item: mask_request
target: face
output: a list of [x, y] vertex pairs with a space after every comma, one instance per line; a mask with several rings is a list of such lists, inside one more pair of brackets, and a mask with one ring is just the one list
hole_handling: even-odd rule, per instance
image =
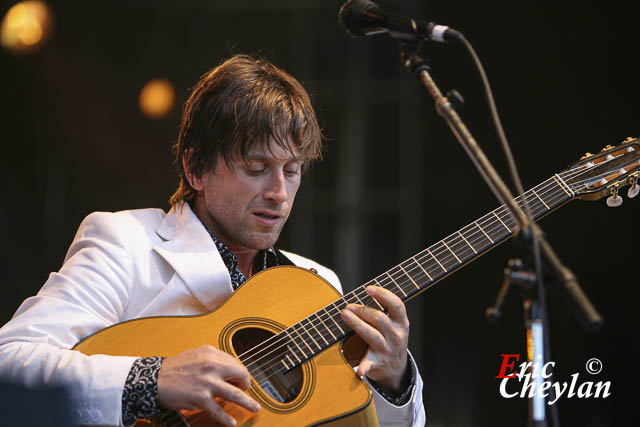
[[297, 191], [300, 184], [302, 163], [299, 152], [291, 142], [292, 152], [279, 147], [273, 140], [269, 140], [270, 148], [260, 146], [253, 149], [248, 154], [246, 162], [241, 159], [233, 161], [229, 166], [220, 155], [215, 171], [206, 172], [199, 178], [188, 176], [191, 186], [200, 193], [195, 203], [195, 211], [202, 222], [224, 243], [235, 253], [248, 249], [253, 250], [266, 249], [275, 244], [288, 217]]

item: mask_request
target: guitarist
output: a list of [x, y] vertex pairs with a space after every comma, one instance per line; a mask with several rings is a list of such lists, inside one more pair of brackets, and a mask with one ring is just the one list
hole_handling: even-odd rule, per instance
[[[273, 266], [291, 264], [314, 269], [341, 292], [340, 282], [332, 271], [306, 258], [273, 248], [290, 213], [303, 171], [321, 154], [322, 136], [308, 94], [293, 77], [265, 61], [238, 54], [202, 76], [185, 105], [181, 128], [175, 150], [181, 184], [170, 200], [172, 207], [168, 214], [156, 209], [91, 214], [83, 221], [58, 273], [52, 273], [38, 295], [27, 299], [0, 332], [0, 378], [35, 387], [46, 385], [64, 386], [72, 392], [75, 415], [80, 423], [96, 425], [130, 425], [140, 418], [150, 418], [165, 410], [202, 409], [222, 425], [233, 426], [236, 421], [216, 404], [216, 396], [256, 412], [261, 408], [245, 391], [250, 385], [249, 371], [235, 358], [210, 346], [191, 349], [171, 357], [140, 358], [98, 355], [88, 356], [70, 349], [83, 338], [114, 323], [145, 316], [195, 314], [213, 310], [252, 274]], [[380, 425], [423, 425], [425, 421], [421, 379], [407, 349], [409, 326], [403, 302], [384, 288], [370, 287], [367, 292], [387, 309], [387, 314], [364, 306], [349, 305], [342, 315], [344, 320], [369, 346], [356, 371], [371, 386]]]

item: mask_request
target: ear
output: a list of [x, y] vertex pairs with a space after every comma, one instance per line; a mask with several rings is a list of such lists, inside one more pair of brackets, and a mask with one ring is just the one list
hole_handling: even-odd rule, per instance
[[182, 157], [182, 166], [185, 173], [185, 176], [191, 187], [198, 192], [202, 191], [204, 187], [203, 180], [201, 176], [199, 177], [194, 174], [189, 166], [189, 162], [188, 161], [190, 157], [191, 153], [191, 149], [187, 149]]

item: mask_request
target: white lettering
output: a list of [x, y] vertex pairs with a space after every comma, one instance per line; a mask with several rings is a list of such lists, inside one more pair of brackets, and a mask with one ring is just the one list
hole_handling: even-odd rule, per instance
[[551, 370], [548, 374], [547, 372], [547, 368], [552, 368], [555, 366], [555, 362], [547, 362], [544, 366], [542, 372], [542, 374], [543, 378], [547, 378], [551, 377], [552, 373]]
[[503, 378], [499, 387], [500, 395], [505, 398], [511, 398], [518, 397], [531, 399], [535, 397], [547, 399], [547, 405], [553, 405], [563, 396], [570, 398], [576, 396], [580, 398], [600, 397], [605, 398], [611, 396], [611, 381], [604, 382], [600, 381], [596, 383], [589, 381], [579, 384], [579, 373], [572, 374], [570, 382], [535, 381], [537, 377], [550, 378], [552, 374], [552, 369], [555, 365], [555, 362], [548, 362], [541, 366], [540, 363], [523, 362], [519, 366], [519, 368], [515, 375], [517, 379], [515, 382], [521, 387], [520, 391], [512, 392], [507, 391], [508, 383], [509, 378]]
[[[520, 395], [520, 397], [526, 397], [531, 398], [535, 395], [536, 389], [536, 381], [531, 381], [531, 377], [530, 374], [525, 374], [525, 379]], [[528, 394], [527, 396], [527, 392], [528, 390]]]
[[570, 398], [574, 396], [575, 394], [574, 390], [579, 374], [577, 373], [571, 375], [572, 379], [568, 394], [568, 396], [566, 397]]
[[505, 378], [501, 381], [500, 388], [500, 393], [502, 397], [509, 398], [515, 397], [519, 394], [517, 392], [512, 394], [507, 393], [506, 388], [507, 380], [508, 382], [509, 378]]
[[[578, 390], [578, 398], [586, 398], [591, 397], [591, 392], [592, 382], [586, 382], [582, 384], [581, 384]], [[584, 389], [586, 385], [586, 391], [582, 390]]]
[[555, 399], [552, 399], [554, 400], [548, 402], [548, 405], [551, 405], [555, 403], [562, 395], [567, 388], [568, 385], [567, 382], [562, 383], [562, 386], [557, 382], [553, 384], [553, 387], [555, 391]]
[[538, 389], [538, 395], [541, 397], [547, 397], [550, 395], [549, 394], [545, 392], [547, 390], [551, 388], [552, 384], [550, 381], [545, 381], [541, 383]]
[[610, 386], [611, 382], [609, 381], [602, 383], [601, 381], [595, 384], [596, 390], [594, 396], [595, 398], [600, 397], [600, 392], [604, 387], [604, 393], [601, 397], [605, 398], [609, 397], [611, 394], [609, 391]]

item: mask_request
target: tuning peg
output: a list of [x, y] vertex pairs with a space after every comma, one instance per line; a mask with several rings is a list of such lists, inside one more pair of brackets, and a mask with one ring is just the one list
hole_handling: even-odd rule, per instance
[[631, 180], [631, 184], [632, 184], [627, 193], [628, 197], [630, 198], [634, 198], [640, 193], [640, 189], [637, 182], [637, 177], [633, 176]]
[[584, 156], [581, 157], [581, 160], [585, 159], [589, 157], [593, 156], [593, 154], [589, 152], [586, 152]]
[[600, 151], [602, 152], [606, 151], [610, 149], [615, 148], [611, 145], [607, 145]]
[[614, 188], [612, 193], [611, 196], [606, 199], [606, 203], [608, 207], [618, 207], [623, 204], [623, 199], [622, 197], [618, 195], [618, 187]]

